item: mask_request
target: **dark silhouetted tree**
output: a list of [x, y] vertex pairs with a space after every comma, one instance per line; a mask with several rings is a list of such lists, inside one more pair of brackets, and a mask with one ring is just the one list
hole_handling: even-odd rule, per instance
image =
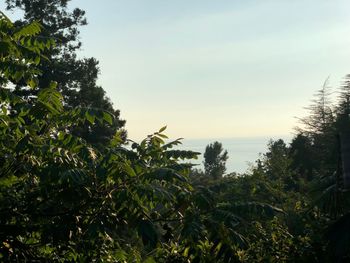
[[340, 93], [338, 99], [336, 110], [337, 115], [336, 120], [336, 127], [339, 133], [349, 133], [350, 131], [350, 75], [347, 75], [343, 84], [340, 89]]
[[333, 173], [336, 169], [338, 157], [337, 158], [338, 147], [336, 135], [338, 134], [335, 125], [336, 117], [334, 113], [334, 108], [330, 97], [331, 93], [330, 88], [328, 85], [328, 78], [321, 89], [315, 94], [315, 98], [307, 109], [309, 110], [309, 115], [301, 120], [303, 127], [298, 129], [298, 130], [310, 139], [313, 148], [316, 171], [318, 175]]
[[206, 147], [204, 155], [204, 165], [205, 173], [210, 176], [216, 179], [222, 177], [224, 174], [226, 170], [226, 162], [228, 158], [228, 155], [227, 151], [223, 149], [222, 144], [216, 141], [216, 142], [210, 144], [206, 146]]
[[281, 190], [289, 190], [297, 188], [297, 184], [295, 181], [294, 174], [291, 168], [292, 160], [288, 155], [289, 149], [285, 143], [281, 138], [275, 141], [271, 140], [268, 144], [268, 151], [264, 155], [262, 166], [266, 176], [270, 180], [275, 182], [277, 187]]
[[[107, 97], [103, 88], [96, 84], [97, 78], [99, 73], [98, 62], [95, 58], [87, 58], [81, 59], [77, 57], [76, 51], [80, 48], [82, 43], [79, 38], [79, 27], [87, 24], [84, 11], [78, 8], [70, 9], [67, 5], [70, 0], [6, 0], [8, 10], [14, 10], [21, 9], [24, 13], [23, 19], [16, 21], [15, 25], [20, 26], [28, 22], [37, 21], [42, 25], [41, 38], [50, 37], [56, 40], [56, 45], [49, 49], [44, 51], [42, 55], [48, 58], [47, 60], [43, 59], [38, 67], [42, 73], [38, 78], [39, 90], [48, 86], [51, 81], [56, 81], [58, 84], [58, 90], [61, 91], [64, 98], [65, 107], [70, 108], [78, 106], [89, 108], [93, 111], [99, 109], [110, 112], [113, 117], [110, 123], [106, 124], [86, 122], [84, 125], [74, 128], [73, 132], [82, 137], [90, 143], [96, 144], [105, 143], [114, 136], [116, 132], [124, 127], [125, 121], [120, 119], [120, 114], [119, 110], [115, 110], [111, 102]], [[23, 98], [30, 99], [39, 91], [27, 89], [25, 83], [17, 83], [15, 94], [19, 95]], [[126, 131], [122, 134], [126, 137]]]
[[301, 129], [307, 134], [313, 136], [316, 134], [322, 134], [329, 133], [330, 129], [331, 129], [334, 122], [334, 116], [332, 102], [330, 97], [331, 93], [330, 87], [328, 84], [328, 78], [324, 83], [321, 89], [317, 91], [314, 98], [311, 102], [312, 104], [306, 108], [309, 112], [308, 116], [300, 120], [303, 126]]
[[289, 155], [292, 160], [291, 164], [291, 168], [296, 171], [299, 176], [307, 180], [311, 180], [313, 176], [312, 172], [314, 168], [314, 157], [312, 145], [310, 138], [300, 133], [295, 137], [294, 137], [290, 145], [289, 150]]

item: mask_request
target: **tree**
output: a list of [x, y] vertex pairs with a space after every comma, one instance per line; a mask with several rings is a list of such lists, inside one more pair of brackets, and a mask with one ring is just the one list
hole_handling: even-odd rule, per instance
[[[79, 27], [87, 24], [84, 11], [78, 8], [69, 11], [68, 4], [70, 0], [6, 0], [8, 10], [21, 9], [24, 13], [23, 19], [14, 23], [19, 26], [27, 22], [38, 21], [42, 26], [41, 37], [45, 38], [49, 37], [55, 39], [56, 45], [42, 52], [42, 55], [49, 59], [42, 59], [38, 67], [41, 71], [41, 75], [37, 76], [37, 80], [39, 88], [46, 88], [52, 80], [58, 82], [58, 90], [61, 91], [64, 98], [65, 107], [72, 108], [78, 106], [92, 109], [97, 108], [110, 112], [112, 117], [112, 122], [104, 124], [98, 123], [94, 124], [87, 122], [82, 125], [73, 128], [74, 133], [82, 137], [90, 143], [97, 144], [102, 144], [108, 142], [118, 130], [121, 130], [125, 141], [126, 135], [126, 131], [122, 129], [125, 125], [125, 121], [120, 119], [120, 114], [119, 110], [115, 110], [111, 102], [106, 96], [105, 91], [99, 86], [96, 83], [99, 72], [98, 61], [93, 58], [78, 59], [76, 52], [81, 46], [79, 38]], [[25, 83], [20, 82], [16, 84], [16, 94], [26, 99], [32, 98], [38, 91], [29, 90], [25, 87]]]
[[[123, 147], [121, 138], [117, 135], [100, 145], [91, 143], [82, 136], [82, 132], [72, 132], [76, 126], [110, 124], [112, 117], [108, 111], [79, 104], [67, 106], [56, 82], [48, 81], [46, 88], [37, 82], [53, 41], [39, 34], [43, 27], [36, 21], [19, 26], [15, 25], [0, 13], [0, 226], [0, 259], [5, 262], [225, 262], [313, 262], [328, 261], [315, 248], [312, 239], [321, 242], [319, 231], [332, 222], [330, 216], [320, 223], [321, 209], [315, 209], [309, 216], [301, 216], [305, 207], [302, 198], [294, 191], [290, 191], [290, 159], [295, 156], [281, 139], [270, 143], [268, 151], [253, 174], [220, 178], [224, 174], [227, 155], [218, 141], [207, 146], [205, 154], [206, 173], [212, 176], [191, 185], [188, 176], [191, 165], [184, 161], [197, 156], [193, 152], [174, 149], [181, 140], [165, 142], [164, 128], [150, 135], [140, 143], [132, 143], [130, 148]], [[337, 214], [341, 216], [329, 230], [330, 245], [343, 250], [338, 260], [349, 254], [347, 232], [349, 219], [348, 212], [349, 202], [344, 198]], [[313, 142], [301, 136], [295, 143], [293, 152], [306, 151], [304, 145], [313, 147]], [[9, 84], [20, 86], [36, 95], [30, 98], [20, 95]], [[88, 76], [83, 74], [84, 81], [89, 82]], [[272, 204], [260, 203], [261, 199]], [[87, 96], [98, 93], [83, 93]], [[349, 195], [344, 191], [341, 195]]]
[[[187, 175], [192, 166], [183, 161], [196, 157], [198, 153], [173, 149], [181, 140], [165, 142], [164, 128], [150, 135], [140, 143], [132, 143], [131, 148], [124, 148], [121, 144], [121, 138], [116, 136], [101, 148], [90, 144], [77, 135], [70, 133], [70, 126], [87, 122], [95, 123], [109, 123], [111, 117], [108, 112], [87, 109], [82, 107], [70, 108], [64, 107], [64, 99], [55, 82], [51, 82], [47, 88], [39, 88], [33, 81], [40, 73], [36, 66], [42, 50], [46, 50], [52, 43], [50, 39], [43, 40], [39, 34], [41, 26], [34, 22], [18, 29], [5, 17], [0, 17], [1, 54], [0, 59], [0, 201], [0, 259], [6, 262], [138, 262], [172, 262], [177, 258], [187, 261], [232, 262], [236, 257], [237, 244], [244, 244], [239, 229], [256, 210], [264, 214], [279, 210], [269, 206], [252, 203], [245, 207], [240, 204], [218, 203], [208, 190], [202, 189], [194, 190], [189, 183]], [[30, 100], [17, 96], [6, 84], [27, 83], [27, 88], [38, 89], [37, 96]]]
[[315, 172], [318, 176], [322, 175], [331, 174], [336, 170], [338, 158], [337, 131], [335, 125], [336, 117], [334, 113], [334, 107], [330, 97], [331, 93], [330, 88], [328, 85], [328, 78], [321, 89], [316, 93], [315, 98], [307, 109], [309, 110], [309, 115], [301, 120], [303, 127], [296, 130], [308, 137], [312, 145], [313, 155], [315, 162]]
[[336, 128], [339, 134], [340, 133], [349, 133], [350, 131], [350, 75], [347, 75], [340, 89], [336, 110], [337, 115], [336, 118]]
[[210, 144], [206, 146], [206, 147], [204, 155], [204, 165], [205, 173], [213, 178], [217, 179], [223, 176], [226, 170], [226, 162], [228, 158], [228, 152], [223, 150], [222, 145], [222, 144], [216, 141], [216, 142]]
[[[17, 27], [4, 15], [0, 12], [0, 34], [1, 38], [0, 61], [0, 237], [0, 259], [5, 262], [119, 262], [124, 261], [143, 262], [150, 252], [163, 241], [161, 228], [166, 221], [180, 222], [182, 216], [179, 210], [182, 206], [182, 199], [187, 200], [191, 190], [186, 175], [191, 165], [178, 162], [198, 155], [190, 151], [170, 150], [175, 145], [181, 144], [179, 139], [165, 144], [163, 129], [149, 136], [139, 144], [134, 143], [131, 149], [123, 148], [120, 137], [116, 136], [101, 148], [88, 143], [77, 135], [70, 133], [70, 128], [75, 125], [87, 122], [94, 123], [109, 123], [112, 117], [107, 111], [97, 110], [92, 111], [82, 107], [69, 108], [64, 107], [62, 94], [58, 91], [56, 82], [51, 82], [47, 88], [39, 88], [33, 80], [41, 74], [37, 67], [44, 51], [51, 46], [52, 40], [40, 37], [41, 26], [36, 22]], [[38, 90], [37, 94], [32, 100], [27, 100], [15, 94], [8, 84], [16, 84], [20, 82], [26, 83], [26, 88]]]
[[292, 160], [291, 164], [291, 168], [296, 171], [299, 176], [309, 181], [313, 179], [314, 159], [312, 144], [310, 138], [306, 136], [299, 132], [293, 139], [290, 145], [289, 150], [289, 156]]
[[258, 160], [258, 165], [256, 171], [260, 170], [260, 171], [269, 181], [273, 182], [275, 188], [279, 189], [280, 191], [297, 190], [298, 184], [296, 180], [294, 172], [291, 168], [292, 160], [288, 153], [289, 153], [289, 149], [285, 143], [281, 138], [277, 140], [270, 140], [268, 144], [268, 151], [262, 156], [262, 160]]
[[312, 104], [306, 108], [309, 112], [309, 115], [305, 118], [299, 119], [304, 127], [301, 129], [307, 134], [313, 135], [316, 134], [323, 134], [328, 132], [332, 125], [334, 121], [334, 115], [332, 103], [330, 96], [331, 94], [330, 88], [328, 85], [328, 78], [324, 83], [321, 89], [317, 91], [315, 95], [315, 99], [312, 100]]

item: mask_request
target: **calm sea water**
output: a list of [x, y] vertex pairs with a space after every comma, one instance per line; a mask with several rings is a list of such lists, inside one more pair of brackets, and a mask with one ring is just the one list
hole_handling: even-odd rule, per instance
[[283, 136], [277, 137], [260, 137], [238, 138], [212, 139], [184, 139], [182, 144], [179, 148], [186, 150], [191, 150], [202, 153], [198, 160], [191, 161], [193, 163], [198, 164], [198, 168], [203, 168], [203, 154], [207, 145], [212, 142], [217, 141], [222, 142], [223, 148], [227, 150], [229, 158], [226, 165], [227, 169], [227, 173], [233, 172], [237, 172], [241, 173], [245, 172], [248, 168], [250, 163], [254, 163], [258, 159], [260, 154], [267, 152], [267, 145], [270, 139], [276, 140], [281, 138], [288, 144], [293, 136]]

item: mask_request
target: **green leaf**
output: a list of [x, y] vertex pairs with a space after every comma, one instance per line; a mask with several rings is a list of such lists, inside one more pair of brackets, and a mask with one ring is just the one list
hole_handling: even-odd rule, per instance
[[127, 259], [127, 252], [125, 252], [125, 251], [121, 249], [117, 249], [115, 253], [114, 254], [115, 259], [119, 262], [125, 262]]
[[49, 88], [52, 89], [56, 89], [58, 84], [56, 81], [51, 81], [49, 85]]
[[103, 112], [103, 119], [108, 123], [111, 125], [113, 124], [113, 118], [111, 114], [107, 112]]
[[39, 22], [35, 21], [34, 21], [29, 24], [21, 28], [20, 29], [19, 31], [14, 34], [14, 38], [18, 40], [19, 38], [27, 36], [34, 36], [40, 33], [42, 27]]
[[146, 263], [156, 263], [155, 259], [153, 257], [149, 257], [143, 262]]
[[188, 257], [189, 253], [190, 247], [186, 247], [183, 253], [184, 258], [185, 257]]
[[95, 120], [95, 115], [92, 114], [92, 111], [88, 110], [85, 112], [85, 116], [88, 121], [92, 124], [94, 124]]
[[38, 84], [38, 80], [36, 78], [32, 78], [27, 81], [27, 85], [29, 85], [33, 90]]
[[3, 114], [7, 115], [7, 108], [5, 106], [1, 106], [1, 107]]
[[133, 169], [129, 164], [125, 163], [123, 166], [124, 171], [130, 176], [133, 177], [137, 176], [136, 175], [135, 171]]
[[57, 82], [51, 82], [48, 88], [46, 88], [40, 91], [38, 95], [38, 101], [48, 110], [52, 113], [57, 114], [63, 111], [63, 106], [62, 102], [63, 98], [62, 94], [58, 91], [56, 90]]
[[34, 62], [36, 65], [39, 65], [40, 61], [40, 56], [36, 56], [38, 57], [35, 57]]
[[167, 126], [164, 126], [157, 132], [161, 133], [166, 130]]

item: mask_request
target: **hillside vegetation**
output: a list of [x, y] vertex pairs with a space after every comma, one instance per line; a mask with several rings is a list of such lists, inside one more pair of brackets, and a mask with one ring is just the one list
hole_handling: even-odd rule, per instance
[[[74, 51], [80, 46], [74, 26], [85, 24], [83, 11], [73, 11], [72, 15], [66, 12], [66, 1], [54, 1], [46, 7], [56, 11], [56, 16], [42, 21], [31, 5], [32, 1], [8, 1], [9, 6], [24, 8], [27, 20], [13, 22], [0, 12], [0, 260], [4, 262], [260, 262], [348, 262], [350, 258], [350, 235], [348, 231], [350, 222], [349, 192], [343, 175], [340, 143], [350, 130], [350, 81], [346, 80], [336, 103], [330, 104], [327, 84], [316, 95], [308, 116], [301, 120], [302, 124], [289, 146], [282, 140], [270, 141], [267, 152], [244, 174], [224, 174], [227, 155], [219, 141], [207, 146], [205, 156], [205, 171], [198, 170], [189, 162], [200, 153], [178, 149], [182, 139], [169, 140], [165, 134], [165, 126], [138, 143], [128, 139], [123, 122], [119, 117], [119, 111], [114, 109], [101, 87], [96, 86], [97, 61], [93, 59], [78, 60]], [[72, 65], [78, 65], [86, 71], [72, 71]], [[74, 20], [67, 20], [64, 16], [71, 16]]]

